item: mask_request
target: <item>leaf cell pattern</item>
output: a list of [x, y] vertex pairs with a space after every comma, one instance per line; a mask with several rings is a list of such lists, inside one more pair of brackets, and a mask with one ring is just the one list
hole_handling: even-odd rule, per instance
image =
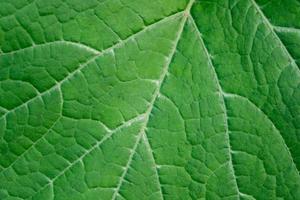
[[300, 199], [300, 48], [300, 3], [296, 0], [167, 0], [163, 1], [131, 0], [61, 0], [49, 1], [43, 0], [11, 1], [5, 0], [0, 3], [0, 200], [21, 200], [110, 199], [114, 200], [157, 199], [246, 199]]

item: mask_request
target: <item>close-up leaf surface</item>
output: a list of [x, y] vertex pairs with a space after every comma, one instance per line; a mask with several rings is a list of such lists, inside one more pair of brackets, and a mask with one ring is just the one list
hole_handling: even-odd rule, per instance
[[300, 2], [296, 0], [80, 0], [0, 0], [0, 200], [190, 200], [199, 199], [218, 200], [272, 200], [277, 199], [300, 200]]

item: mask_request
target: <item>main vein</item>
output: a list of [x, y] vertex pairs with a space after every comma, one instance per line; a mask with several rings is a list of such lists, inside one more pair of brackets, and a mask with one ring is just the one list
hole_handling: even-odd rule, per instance
[[[158, 95], [163, 81], [167, 73], [169, 65], [176, 50], [177, 45], [181, 35], [185, 23], [188, 15], [187, 14], [191, 6], [193, 1], [190, 1], [189, 5], [185, 11], [179, 12], [169, 16], [155, 23], [148, 26], [139, 32], [101, 52], [100, 52], [83, 64], [81, 66], [55, 85], [46, 91], [43, 92], [26, 102], [13, 109], [8, 111], [4, 116], [20, 107], [49, 92], [57, 88], [59, 89], [62, 84], [71, 78], [78, 72], [79, 72], [90, 63], [100, 56], [107, 52], [113, 51], [115, 49], [125, 44], [126, 42], [131, 40], [149, 29], [154, 27], [159, 24], [176, 17], [176, 16], [183, 15], [179, 30], [171, 52], [163, 69], [163, 72], [160, 77], [158, 82], [158, 86], [154, 94], [149, 107], [145, 113], [127, 122], [123, 125], [119, 127], [115, 130], [109, 133], [101, 140], [96, 143], [92, 148], [88, 150], [82, 155], [57, 175], [53, 178], [45, 185], [40, 189], [38, 191], [45, 189], [46, 187], [50, 185], [53, 187], [53, 183], [60, 177], [68, 170], [77, 163], [79, 162], [92, 152], [93, 150], [99, 146], [108, 139], [115, 133], [119, 130], [124, 127], [130, 126], [133, 122], [140, 121], [144, 118], [144, 122], [141, 129], [139, 133], [131, 154], [126, 168], [124, 172], [124, 178], [121, 177], [120, 183], [118, 185], [118, 189], [116, 189], [117, 192], [120, 188], [127, 172], [133, 156], [137, 146], [145, 132], [146, 126], [148, 122], [150, 114], [153, 108], [154, 103]], [[161, 195], [162, 198], [162, 192]]]
[[202, 38], [202, 36], [192, 16], [190, 16], [190, 19], [198, 35], [201, 45], [203, 48], [207, 58], [208, 58], [208, 63], [212, 69], [215, 75], [214, 78], [217, 85], [222, 103], [222, 107], [224, 114], [224, 122], [226, 130], [226, 138], [228, 145], [228, 146], [229, 166], [231, 171], [234, 178], [234, 182], [236, 190], [237, 195], [239, 200], [241, 195], [242, 197], [244, 194], [239, 191], [239, 189], [236, 178], [235, 171], [233, 165], [231, 152], [232, 152], [231, 146], [229, 133], [228, 124], [227, 110], [224, 97], [225, 94], [219, 82], [218, 76], [214, 67], [211, 56], [209, 53], [207, 48]]
[[[31, 102], [38, 98], [40, 98], [44, 95], [58, 88], [63, 84], [68, 81], [78, 73], [80, 72], [91, 63], [95, 61], [98, 58], [106, 53], [111, 52], [127, 43], [129, 41], [130, 41], [135, 38], [139, 35], [147, 31], [148, 30], [153, 28], [159, 24], [164, 22], [165, 21], [170, 20], [170, 18], [173, 18], [181, 14], [183, 12], [178, 12], [162, 19], [146, 27], [140, 31], [130, 36], [124, 40], [121, 40], [117, 43], [106, 49], [102, 51], [99, 51], [95, 53], [95, 50], [88, 49], [88, 47], [84, 47], [88, 50], [93, 53], [94, 53], [94, 56], [93, 56], [84, 63], [80, 64], [78, 68], [72, 72], [70, 73], [64, 78], [48, 89], [40, 93], [39, 93], [35, 96], [27, 101], [26, 101], [12, 109], [5, 112], [5, 114], [0, 117], [0, 119], [4, 118], [5, 117], [10, 113], [25, 105], [26, 105]], [[74, 44], [73, 41], [72, 44]]]
[[144, 114], [142, 114], [126, 122], [115, 129], [108, 133], [100, 140], [95, 143], [91, 148], [87, 150], [78, 158], [73, 162], [66, 167], [58, 174], [53, 178], [48, 180], [50, 181], [46, 184], [36, 192], [37, 194], [40, 190], [41, 191], [50, 185], [52, 187], [53, 187], [53, 183], [60, 177], [66, 173], [70, 168], [81, 161], [98, 147], [106, 141], [111, 138], [111, 137], [122, 129], [130, 126], [134, 123], [138, 122], [144, 119]]
[[[47, 90], [41, 93], [29, 100], [18, 106], [13, 109], [9, 110], [3, 115], [0, 118], [1, 120], [2, 118], [6, 119], [6, 117], [9, 113], [14, 111], [19, 108], [33, 101], [38, 98], [40, 98], [44, 95], [56, 89], [60, 90], [61, 89], [61, 85], [70, 79], [77, 73], [84, 69], [90, 63], [96, 60], [97, 58], [106, 53], [114, 51], [115, 49], [120, 47], [129, 41], [133, 40], [134, 39], [139, 35], [149, 30], [150, 29], [154, 28], [160, 24], [177, 17], [183, 14], [184, 12], [185, 11], [181, 11], [166, 17], [146, 27], [142, 30], [132, 35], [126, 39], [121, 41], [118, 43], [106, 49], [101, 52], [96, 53], [96, 55], [91, 58], [84, 63], [79, 66], [81, 67], [78, 68], [63, 79], [53, 86]], [[47, 184], [42, 187], [39, 191], [43, 190], [45, 188], [49, 185], [54, 183], [56, 179], [63, 175], [63, 174], [75, 164], [81, 160], [86, 156], [98, 146], [108, 139], [121, 128], [130, 125], [134, 122], [139, 121], [143, 118], [144, 118], [145, 114], [141, 114], [143, 115], [138, 116], [132, 120], [130, 120], [106, 135], [102, 140], [97, 142], [94, 146], [82, 155], [76, 160], [68, 166], [61, 172], [57, 175]], [[41, 137], [45, 137], [45, 134], [42, 136]], [[149, 115], [150, 112], [146, 114]], [[174, 52], [172, 52], [173, 56]], [[21, 155], [24, 155], [25, 151], [24, 153]], [[28, 151], [27, 149], [26, 152]]]
[[115, 191], [112, 199], [115, 200], [119, 193], [121, 187], [124, 181], [126, 175], [130, 167], [133, 157], [136, 152], [138, 145], [143, 137], [145, 138], [146, 146], [148, 147], [148, 151], [150, 151], [152, 155], [153, 161], [155, 165], [156, 177], [159, 185], [160, 199], [164, 199], [162, 191], [161, 183], [160, 183], [158, 171], [153, 152], [151, 148], [151, 145], [145, 132], [147, 128], [148, 122], [156, 100], [159, 96], [162, 85], [167, 75], [169, 66], [175, 53], [186, 22], [190, 12], [190, 10], [195, 0], [191, 0], [188, 4], [184, 12], [183, 13], [182, 19], [180, 23], [179, 29], [176, 35], [176, 38], [174, 42], [173, 46], [164, 66], [161, 74], [158, 81], [158, 85], [152, 97], [152, 99], [148, 108], [146, 112], [146, 118], [137, 137], [137, 139], [133, 147], [132, 151], [130, 155], [124, 171], [120, 178], [119, 182]]

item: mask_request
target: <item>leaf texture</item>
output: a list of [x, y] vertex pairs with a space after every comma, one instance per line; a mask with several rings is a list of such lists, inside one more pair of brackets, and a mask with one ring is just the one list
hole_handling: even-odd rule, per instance
[[57, 0], [53, 1], [39, 0], [2, 0], [0, 6], [0, 199], [9, 200], [95, 200], [140, 200], [235, 199], [300, 199], [300, 3], [296, 0], [156, 0], [152, 1], [142, 0]]

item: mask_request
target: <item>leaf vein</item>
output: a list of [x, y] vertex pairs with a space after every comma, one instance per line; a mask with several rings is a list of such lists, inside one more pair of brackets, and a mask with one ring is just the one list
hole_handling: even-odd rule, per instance
[[123, 128], [128, 127], [133, 123], [140, 121], [144, 118], [144, 114], [142, 114], [126, 122], [120, 126], [116, 128], [103, 137], [102, 139], [97, 142], [89, 149], [72, 163], [69, 165], [63, 170], [53, 178], [46, 184], [40, 189], [36, 192], [37, 194], [40, 190], [41, 191], [47, 187], [47, 186], [52, 185], [53, 187], [53, 184], [57, 179], [63, 175], [73, 166], [79, 162], [80, 162], [88, 155], [94, 150], [102, 144], [107, 140], [111, 138], [114, 134]]
[[[238, 94], [228, 93], [223, 93], [224, 96], [230, 98], [239, 98], [247, 101], [256, 109], [265, 116], [266, 119], [271, 123], [273, 128], [277, 131], [281, 139], [284, 146], [285, 147], [292, 162], [293, 166], [299, 175], [300, 175], [295, 163], [295, 162], [292, 156], [291, 152], [289, 148], [286, 144], [284, 139], [280, 133], [279, 129], [277, 128], [273, 122], [265, 112], [261, 109], [254, 103], [248, 98], [245, 97]], [[300, 179], [300, 176], [299, 177]]]
[[137, 137], [137, 139], [133, 147], [132, 152], [130, 155], [124, 171], [120, 179], [112, 199], [115, 200], [124, 181], [126, 175], [131, 163], [133, 156], [136, 151], [136, 149], [142, 137], [144, 136], [147, 145], [151, 151], [151, 155], [155, 165], [155, 169], [157, 176], [157, 180], [159, 185], [161, 198], [164, 199], [162, 192], [162, 187], [159, 178], [157, 166], [155, 163], [155, 159], [152, 151], [150, 142], [148, 140], [147, 134], [145, 133], [150, 116], [151, 113], [153, 109], [154, 104], [160, 93], [160, 90], [164, 81], [165, 77], [167, 76], [168, 72], [169, 65], [170, 65], [174, 55], [182, 33], [189, 14], [191, 8], [194, 2], [194, 0], [190, 0], [186, 8], [183, 12], [183, 15], [182, 20], [180, 24], [179, 30], [177, 32], [175, 41], [170, 53], [163, 68], [162, 74], [160, 76], [158, 81], [158, 85], [153, 95], [150, 105], [145, 114], [146, 118]]
[[265, 24], [266, 24], [277, 39], [279, 41], [280, 45], [284, 51], [286, 53], [292, 64], [292, 66], [297, 66], [297, 69], [300, 70], [300, 69], [295, 60], [285, 46], [282, 41], [274, 30], [276, 30], [276, 27], [272, 25], [258, 5], [255, 0], [250, 0], [251, 1], [255, 8], [262, 18], [263, 22], [265, 22]]
[[201, 44], [203, 48], [208, 59], [208, 62], [212, 69], [215, 75], [214, 78], [218, 88], [220, 96], [220, 98], [222, 101], [222, 105], [224, 113], [224, 122], [226, 129], [226, 138], [228, 145], [228, 149], [229, 163], [230, 169], [234, 178], [234, 183], [236, 188], [237, 196], [238, 194], [238, 199], [240, 199], [241, 193], [238, 186], [234, 168], [233, 165], [231, 152], [231, 148], [229, 132], [228, 127], [228, 118], [226, 106], [225, 104], [224, 93], [219, 81], [218, 76], [216, 72], [215, 68], [212, 61], [211, 55], [210, 55], [206, 46], [202, 38], [202, 37], [201, 33], [196, 24], [192, 16], [190, 16], [191, 21], [197, 33]]
[[116, 49], [120, 47], [133, 39], [139, 35], [154, 27], [163, 22], [171, 19], [181, 14], [183, 12], [178, 12], [174, 14], [173, 14], [154, 23], [147, 26], [143, 29], [140, 31], [119, 42], [104, 50], [99, 52], [89, 59], [84, 63], [79, 65], [77, 69], [70, 73], [64, 78], [56, 84], [52, 86], [52, 87], [41, 93], [40, 93], [27, 101], [21, 104], [10, 110], [0, 117], [0, 119], [7, 116], [10, 113], [25, 105], [29, 103], [49, 92], [55, 89], [56, 88], [61, 87], [61, 85], [70, 79], [76, 74], [82, 70], [91, 63], [93, 62], [99, 57], [105, 54], [105, 53], [112, 52]]

